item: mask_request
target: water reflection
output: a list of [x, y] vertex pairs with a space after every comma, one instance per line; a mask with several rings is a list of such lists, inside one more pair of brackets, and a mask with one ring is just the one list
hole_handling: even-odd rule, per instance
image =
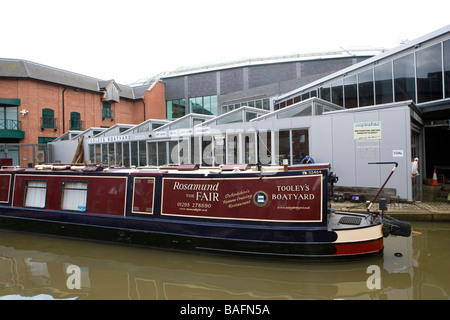
[[449, 269], [450, 223], [413, 223], [416, 234], [411, 238], [391, 237], [385, 240], [385, 253], [383, 258], [358, 262], [322, 264], [312, 263], [291, 263], [238, 259], [188, 254], [56, 238], [0, 231], [0, 299], [153, 299], [167, 300], [182, 299], [197, 300], [220, 299], [252, 300], [281, 299], [449, 299], [450, 285]]

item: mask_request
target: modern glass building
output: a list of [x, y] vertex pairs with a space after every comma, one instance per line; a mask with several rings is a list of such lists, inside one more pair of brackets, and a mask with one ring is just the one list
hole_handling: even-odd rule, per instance
[[[280, 109], [311, 97], [318, 97], [348, 109], [406, 101], [410, 101], [418, 107], [425, 122], [425, 129], [423, 137], [426, 141], [426, 157], [420, 160], [426, 163], [427, 176], [431, 176], [436, 166], [450, 174], [450, 149], [448, 145], [450, 136], [450, 25], [439, 30], [380, 54], [282, 95], [274, 98], [274, 110]], [[413, 141], [421, 138], [413, 133]]]
[[265, 110], [273, 110], [272, 98], [290, 91], [303, 85], [371, 57], [375, 54], [381, 53], [383, 49], [374, 49], [370, 50], [360, 50], [291, 55], [256, 59], [248, 59], [213, 65], [206, 65], [189, 68], [182, 68], [168, 73], [160, 78], [165, 83], [166, 119], [175, 119], [191, 113], [210, 115], [219, 115], [243, 106], [248, 106]]

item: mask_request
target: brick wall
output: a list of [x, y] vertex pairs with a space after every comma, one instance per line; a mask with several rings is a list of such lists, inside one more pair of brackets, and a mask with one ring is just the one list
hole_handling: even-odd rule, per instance
[[[111, 103], [111, 108], [114, 112], [114, 119], [102, 119], [102, 112], [103, 104], [101, 92], [94, 92], [86, 90], [62, 86], [57, 84], [25, 78], [0, 78], [0, 98], [9, 99], [21, 99], [18, 108], [18, 120], [21, 121], [22, 129], [25, 133], [24, 139], [19, 140], [19, 143], [37, 144], [39, 137], [52, 138], [57, 138], [70, 129], [70, 112], [79, 112], [83, 123], [82, 129], [87, 129], [91, 127], [110, 127], [117, 123], [128, 124], [138, 124], [144, 121], [144, 105], [142, 99], [133, 100], [121, 98], [119, 103]], [[144, 97], [146, 118], [165, 119], [164, 83], [158, 81], [154, 86], [145, 92]], [[53, 109], [56, 122], [56, 130], [52, 128], [41, 128], [42, 110], [46, 108]], [[32, 161], [32, 147], [21, 147], [20, 156], [21, 165], [25, 165]], [[29, 110], [25, 116], [20, 115], [20, 110]], [[0, 139], [0, 143], [6, 143], [10, 141]], [[64, 97], [64, 117], [63, 114], [63, 95]]]

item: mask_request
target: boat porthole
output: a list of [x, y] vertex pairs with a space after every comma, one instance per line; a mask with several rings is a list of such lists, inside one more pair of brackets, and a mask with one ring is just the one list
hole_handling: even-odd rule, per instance
[[398, 252], [394, 254], [396, 257], [402, 257], [403, 255], [404, 254]]
[[257, 191], [254, 195], [253, 198], [254, 204], [259, 207], [264, 207], [268, 202], [269, 198], [267, 194], [265, 192], [261, 191]]

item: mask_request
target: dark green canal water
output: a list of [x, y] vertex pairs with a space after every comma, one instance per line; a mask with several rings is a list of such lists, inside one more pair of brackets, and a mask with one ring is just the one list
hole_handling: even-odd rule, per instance
[[371, 260], [347, 263], [291, 263], [240, 259], [179, 253], [149, 249], [0, 231], [0, 299], [107, 299], [138, 300], [142, 299], [157, 300], [263, 300], [269, 299], [290, 300], [309, 299], [384, 300], [427, 300], [431, 299], [450, 300], [450, 223], [417, 223], [412, 223], [414, 234], [411, 238], [391, 237], [385, 239], [384, 257]]

